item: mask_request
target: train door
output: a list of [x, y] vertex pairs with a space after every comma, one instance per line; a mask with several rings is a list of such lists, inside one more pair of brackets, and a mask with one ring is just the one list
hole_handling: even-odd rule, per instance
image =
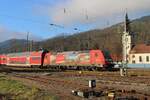
[[50, 53], [46, 53], [46, 54], [44, 58], [44, 65], [50, 65]]

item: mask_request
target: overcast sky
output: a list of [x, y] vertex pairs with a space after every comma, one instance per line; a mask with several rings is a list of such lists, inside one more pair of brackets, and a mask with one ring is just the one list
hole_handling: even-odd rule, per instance
[[[123, 21], [126, 10], [129, 14], [129, 18], [133, 19], [148, 15], [150, 15], [150, 0], [0, 0], [0, 42], [6, 40], [13, 38], [17, 38], [21, 39], [26, 37], [27, 32], [30, 32], [30, 39], [39, 40], [48, 38], [56, 36], [62, 34], [62, 33], [71, 34], [96, 28], [101, 29]], [[79, 30], [75, 30], [76, 27]]]

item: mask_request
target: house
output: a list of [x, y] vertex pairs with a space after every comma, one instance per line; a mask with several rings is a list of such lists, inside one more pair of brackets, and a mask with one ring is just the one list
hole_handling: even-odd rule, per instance
[[139, 44], [135, 45], [130, 51], [129, 56], [129, 63], [132, 63], [135, 64], [133, 63], [138, 64], [150, 64], [150, 44]]

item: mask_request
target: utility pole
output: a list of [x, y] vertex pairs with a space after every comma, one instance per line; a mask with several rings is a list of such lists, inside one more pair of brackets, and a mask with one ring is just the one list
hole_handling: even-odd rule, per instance
[[16, 46], [17, 42], [16, 44], [16, 39], [14, 39], [14, 51], [16, 54], [17, 50], [17, 44]]
[[26, 50], [28, 53], [29, 49], [29, 32], [27, 32], [27, 45]]
[[91, 49], [91, 43], [92, 45], [91, 41], [92, 43], [92, 38], [90, 33], [88, 34], [87, 35], [87, 45], [86, 49], [89, 50]]
[[65, 49], [65, 37], [66, 39], [65, 35], [67, 34], [63, 33], [63, 41], [62, 50], [64, 53]]
[[33, 49], [33, 40], [29, 42], [30, 44], [30, 53]]
[[31, 48], [32, 46], [31, 51], [35, 50], [34, 49], [34, 41], [32, 39]]

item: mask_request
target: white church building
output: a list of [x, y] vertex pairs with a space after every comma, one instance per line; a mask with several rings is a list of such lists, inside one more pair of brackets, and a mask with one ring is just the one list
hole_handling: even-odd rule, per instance
[[128, 16], [126, 13], [125, 23], [125, 27], [122, 37], [123, 53], [123, 61], [128, 63], [131, 64], [150, 64], [150, 43], [149, 45], [147, 44], [136, 44], [136, 46], [133, 40], [134, 36], [130, 31], [130, 22], [128, 18]]
[[130, 50], [129, 55], [129, 63], [132, 63], [135, 64], [133, 63], [138, 64], [150, 64], [150, 45], [143, 44], [140, 44], [136, 45]]

